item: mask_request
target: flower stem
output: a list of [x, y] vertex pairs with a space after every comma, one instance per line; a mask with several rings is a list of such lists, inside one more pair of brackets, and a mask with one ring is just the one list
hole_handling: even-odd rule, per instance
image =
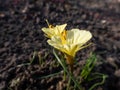
[[69, 63], [69, 67], [68, 65], [70, 73], [73, 74], [73, 64], [70, 65]]
[[68, 65], [69, 70], [72, 75], [73, 73], [73, 66], [74, 62], [73, 57], [69, 55], [65, 55], [66, 61], [66, 62]]

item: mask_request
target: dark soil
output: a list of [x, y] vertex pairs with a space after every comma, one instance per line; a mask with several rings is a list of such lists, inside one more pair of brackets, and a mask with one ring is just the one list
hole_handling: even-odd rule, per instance
[[[67, 29], [77, 28], [89, 30], [93, 35], [91, 42], [95, 43], [94, 44], [85, 49], [78, 52], [77, 56], [79, 64], [88, 58], [91, 51], [97, 54], [97, 58], [103, 62], [96, 66], [95, 71], [103, 73], [109, 76], [108, 77], [103, 85], [101, 85], [94, 90], [120, 90], [120, 0], [67, 0], [69, 1], [63, 0], [0, 0], [0, 90], [65, 90], [67, 82], [63, 80], [62, 67], [56, 63], [54, 56], [50, 50], [50, 46], [46, 42], [47, 38], [45, 38], [41, 29], [43, 27], [47, 27], [45, 20], [46, 18], [52, 25], [68, 23]], [[37, 52], [36, 57], [31, 65], [24, 65], [30, 62], [35, 51]], [[45, 78], [41, 78], [50, 74], [56, 73], [61, 71], [61, 73], [53, 77]], [[74, 66], [75, 70], [74, 73], [80, 73], [80, 67], [76, 65]], [[38, 56], [41, 56], [43, 63], [40, 64], [38, 60], [39, 60]], [[87, 90], [88, 87], [85, 87]]]

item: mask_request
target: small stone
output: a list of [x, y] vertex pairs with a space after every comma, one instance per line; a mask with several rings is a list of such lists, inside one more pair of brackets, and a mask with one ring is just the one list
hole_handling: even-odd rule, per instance
[[120, 77], [120, 69], [116, 70], [114, 74], [116, 77]]
[[106, 20], [101, 20], [102, 25], [103, 24], [107, 22]]
[[5, 15], [4, 13], [0, 13], [0, 17], [2, 18], [6, 16]]

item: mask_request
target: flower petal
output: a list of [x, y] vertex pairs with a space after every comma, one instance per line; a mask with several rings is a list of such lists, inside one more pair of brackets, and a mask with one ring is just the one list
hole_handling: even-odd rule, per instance
[[67, 24], [62, 24], [64, 25], [56, 25], [55, 27], [47, 28], [46, 27], [42, 28], [42, 30], [48, 37], [49, 38], [53, 37], [51, 36], [61, 35], [59, 34], [63, 32], [63, 29], [64, 31]]

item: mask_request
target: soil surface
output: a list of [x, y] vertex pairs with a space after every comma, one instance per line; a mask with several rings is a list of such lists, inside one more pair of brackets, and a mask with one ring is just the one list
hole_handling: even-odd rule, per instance
[[[47, 27], [45, 20], [46, 18], [52, 24], [54, 25], [67, 23], [67, 29], [77, 28], [89, 30], [93, 35], [91, 42], [94, 44], [85, 49], [78, 52], [77, 55], [77, 60], [78, 66], [76, 65], [74, 66], [75, 70], [74, 69], [74, 74], [80, 74], [80, 69], [79, 65], [83, 62], [89, 57], [89, 52], [93, 52], [97, 54], [98, 62], [101, 62], [95, 67], [94, 71], [102, 73], [108, 75], [108, 77], [103, 85], [99, 86], [94, 90], [120, 90], [120, 0], [62, 0], [0, 0], [0, 90], [65, 90], [67, 83], [63, 78], [63, 70], [61, 66], [57, 63], [53, 54], [52, 53], [51, 48], [46, 41], [47, 39], [44, 34], [41, 30], [42, 27]], [[61, 72], [54, 76], [46, 78], [44, 76], [50, 75], [50, 74]], [[88, 90], [89, 84], [85, 86], [85, 90]], [[33, 61], [30, 65], [26, 64], [33, 60]], [[41, 62], [38, 61], [41, 60]]]

